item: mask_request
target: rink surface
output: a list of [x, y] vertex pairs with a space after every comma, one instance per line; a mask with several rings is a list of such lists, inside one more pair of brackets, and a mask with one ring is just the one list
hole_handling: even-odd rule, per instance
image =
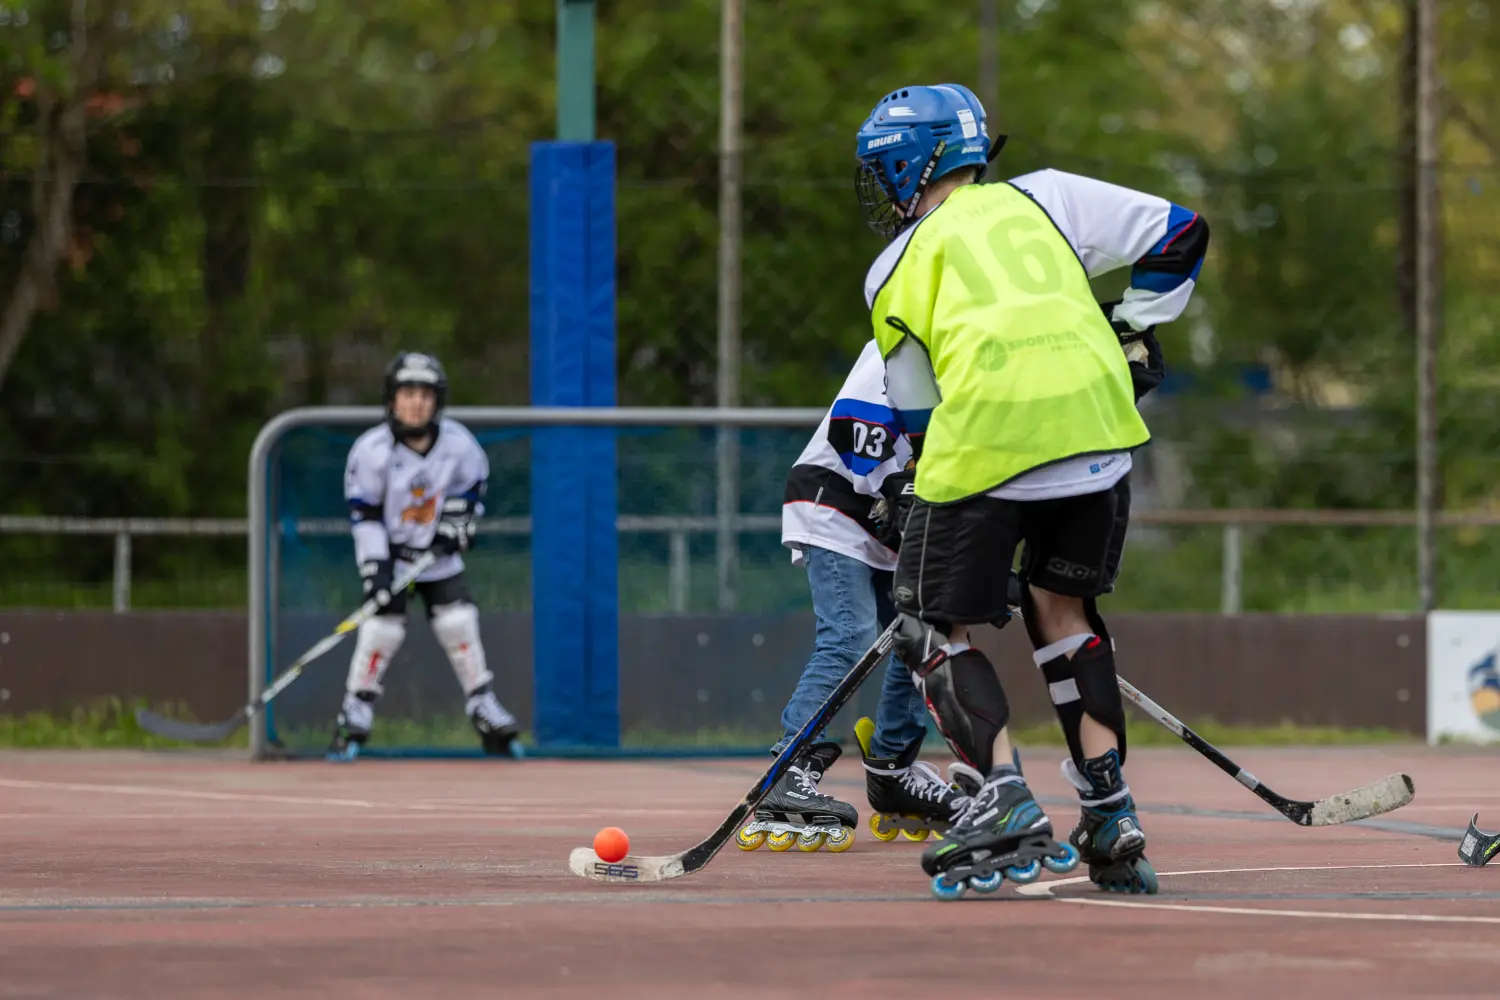
[[[675, 853], [707, 835], [766, 765], [762, 759], [585, 762], [540, 760], [256, 764], [216, 753], [0, 752], [0, 997], [379, 997], [861, 997], [1479, 997], [1500, 990], [1500, 864], [1473, 870], [1457, 862], [1457, 840], [1475, 810], [1484, 828], [1500, 828], [1500, 760], [1493, 751], [1395, 747], [1376, 749], [1233, 749], [1231, 755], [1284, 795], [1316, 799], [1401, 770], [1415, 778], [1417, 800], [1399, 811], [1361, 824], [1315, 829], [1293, 826], [1195, 754], [1182, 748], [1132, 750], [1128, 767], [1163, 888], [1156, 898], [1104, 896], [1075, 873], [952, 903], [932, 900], [917, 861], [922, 845], [871, 837], [858, 758], [837, 763], [823, 787], [861, 810], [856, 845], [844, 854], [724, 850], [699, 874], [652, 886], [596, 885], [569, 874], [566, 857], [605, 824], [627, 829], [635, 854]], [[1059, 827], [1069, 829], [1077, 810], [1050, 748], [1028, 754], [1028, 778]]]

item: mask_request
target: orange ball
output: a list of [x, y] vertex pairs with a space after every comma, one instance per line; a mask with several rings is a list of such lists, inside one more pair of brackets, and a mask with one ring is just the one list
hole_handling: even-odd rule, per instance
[[627, 855], [629, 848], [629, 839], [627, 835], [622, 829], [615, 827], [607, 827], [600, 830], [594, 838], [593, 847], [595, 852], [601, 860], [610, 863], [618, 862]]

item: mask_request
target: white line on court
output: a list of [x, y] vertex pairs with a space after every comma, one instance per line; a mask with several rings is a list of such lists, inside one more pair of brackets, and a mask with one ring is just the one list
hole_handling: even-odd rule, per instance
[[[96, 793], [143, 797], [157, 797], [214, 801], [347, 808], [374, 811], [477, 817], [533, 817], [557, 812], [563, 808], [564, 803], [536, 801], [491, 804], [477, 803], [465, 805], [451, 801], [428, 803], [383, 802], [363, 799], [218, 791], [151, 786], [39, 781], [0, 778], [0, 787], [60, 792]], [[701, 815], [704, 809], [611, 809], [608, 815]], [[584, 815], [570, 811], [569, 816]]]
[[[1197, 913], [1344, 920], [1487, 924], [1500, 924], [1500, 917], [1479, 916], [1280, 909], [1142, 902], [1124, 899], [1053, 896], [1053, 890], [1059, 887], [1088, 882], [1087, 875], [1017, 886], [1017, 894], [1048, 899], [1061, 903]], [[1266, 872], [1315, 871], [1449, 867], [1467, 867], [1461, 862], [1431, 862], [1391, 864], [1292, 866], [1198, 870], [1157, 874], [1160, 879], [1193, 875], [1219, 875]]]

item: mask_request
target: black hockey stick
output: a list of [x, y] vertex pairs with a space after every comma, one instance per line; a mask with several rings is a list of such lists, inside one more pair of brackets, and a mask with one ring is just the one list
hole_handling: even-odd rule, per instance
[[815, 733], [821, 731], [843, 706], [892, 647], [896, 627], [893, 622], [879, 637], [874, 645], [844, 677], [830, 695], [713, 833], [696, 845], [680, 853], [663, 856], [627, 856], [616, 862], [605, 862], [589, 847], [576, 848], [570, 853], [569, 864], [574, 874], [598, 881], [628, 883], [655, 882], [674, 878], [700, 871], [743, 825]]
[[1117, 677], [1118, 685], [1125, 696], [1179, 738], [1293, 822], [1305, 826], [1328, 826], [1364, 819], [1392, 811], [1411, 802], [1414, 797], [1414, 783], [1409, 775], [1396, 773], [1354, 790], [1313, 802], [1288, 799], [1262, 784], [1254, 775], [1244, 769], [1121, 677]]
[[145, 709], [136, 709], [136, 720], [142, 728], [156, 735], [185, 742], [216, 743], [228, 738], [257, 714], [279, 694], [299, 677], [304, 667], [337, 646], [346, 634], [357, 629], [388, 603], [392, 596], [403, 591], [437, 559], [436, 554], [428, 550], [395, 580], [383, 600], [376, 594], [338, 625], [332, 633], [322, 639], [307, 651], [271, 685], [253, 701], [239, 709], [230, 719], [217, 723], [200, 724], [169, 719]]
[[[1414, 783], [1408, 774], [1396, 773], [1348, 792], [1312, 802], [1288, 799], [1262, 784], [1257, 778], [1117, 674], [1117, 683], [1122, 693], [1157, 722], [1294, 823], [1305, 826], [1328, 826], [1364, 819], [1395, 810], [1411, 802], [1414, 797]], [[1020, 609], [1011, 607], [1012, 615], [1022, 618]]]

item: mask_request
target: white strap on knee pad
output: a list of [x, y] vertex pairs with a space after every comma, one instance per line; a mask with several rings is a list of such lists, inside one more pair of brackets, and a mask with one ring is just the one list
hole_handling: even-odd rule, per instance
[[378, 695], [383, 692], [383, 677], [391, 661], [403, 643], [406, 629], [404, 620], [400, 616], [373, 616], [358, 628], [345, 689], [350, 693], [367, 692]]
[[489, 671], [480, 635], [478, 610], [475, 605], [468, 603], [453, 603], [434, 607], [431, 622], [433, 632], [447, 655], [457, 678], [465, 694], [470, 694], [493, 681], [493, 674]]
[[[1036, 666], [1040, 667], [1061, 657], [1069, 656], [1081, 648], [1094, 637], [1092, 633], [1082, 633], [1065, 638], [1035, 651], [1033, 656]], [[1048, 687], [1050, 699], [1056, 707], [1082, 700], [1075, 678], [1069, 677], [1063, 680], [1049, 683]]]
[[1094, 633], [1080, 633], [1065, 638], [1035, 651], [1033, 655], [1034, 663], [1039, 667], [1061, 656], [1067, 656], [1075, 652], [1094, 637]]

